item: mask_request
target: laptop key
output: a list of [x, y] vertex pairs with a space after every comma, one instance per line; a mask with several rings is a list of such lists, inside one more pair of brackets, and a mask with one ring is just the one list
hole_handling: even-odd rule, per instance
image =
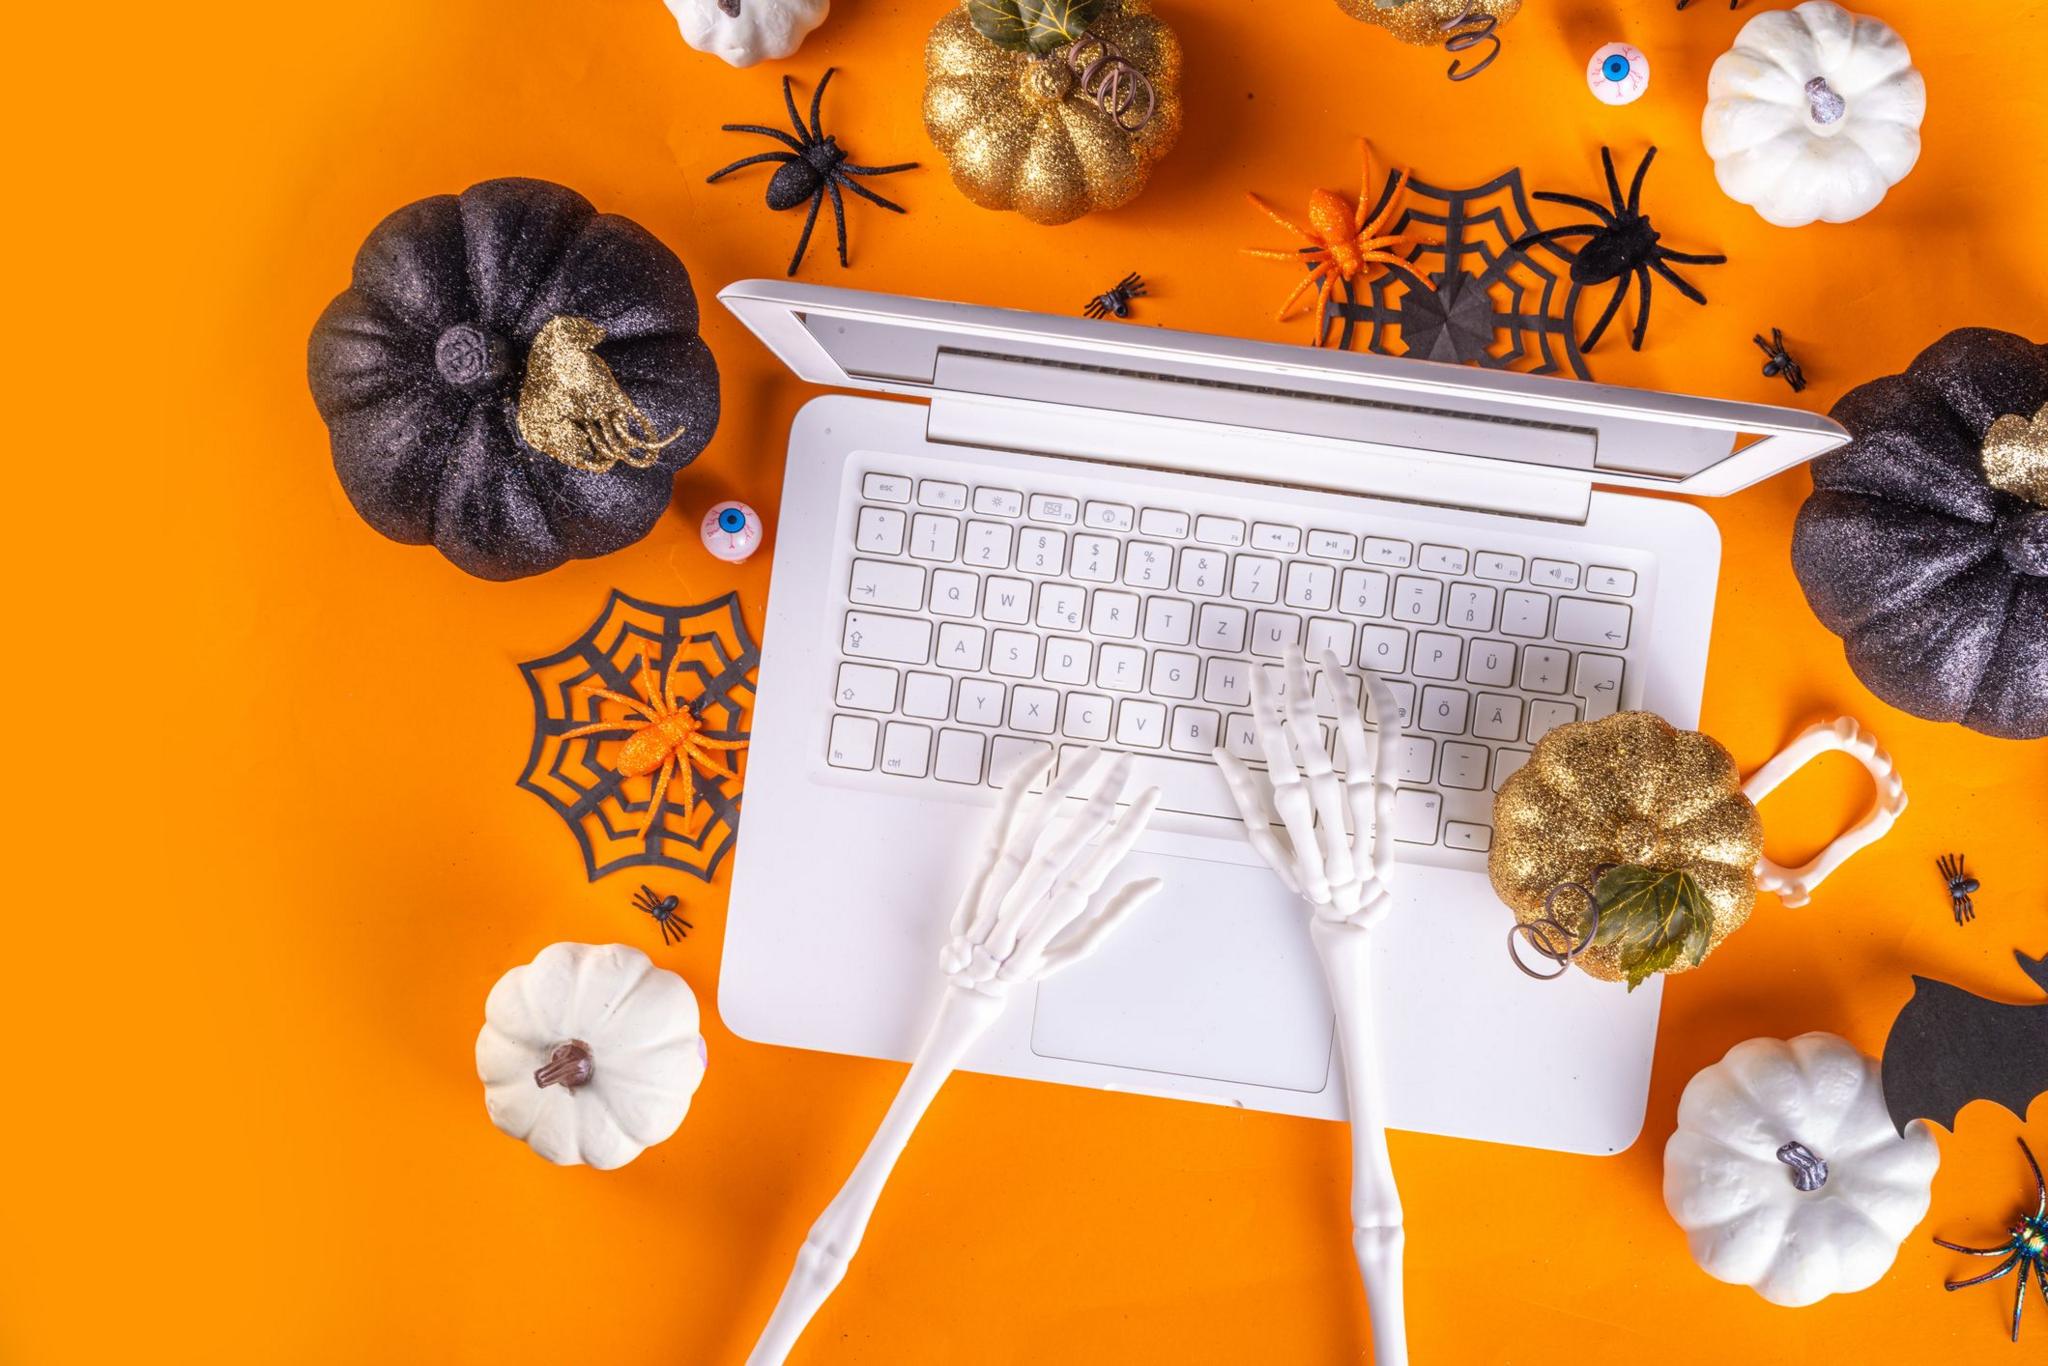
[[983, 777], [984, 737], [977, 733], [946, 728], [940, 732], [933, 774], [940, 781], [972, 785], [980, 784]]
[[[1025, 740], [1007, 736], [996, 736], [991, 741], [988, 770], [990, 786], [999, 790], [1007, 786], [1009, 781], [1027, 762], [1052, 751], [1051, 743]], [[1043, 792], [1047, 784], [1042, 776], [1030, 786], [1029, 791]]]
[[910, 481], [907, 477], [880, 473], [867, 473], [863, 480], [863, 495], [866, 499], [879, 502], [908, 503], [911, 497]]
[[1616, 649], [1626, 648], [1630, 627], [1630, 608], [1625, 604], [1576, 598], [1562, 598], [1557, 602], [1554, 638], [1565, 643]]
[[828, 745], [828, 763], [835, 767], [857, 770], [872, 770], [875, 763], [875, 752], [880, 723], [871, 718], [841, 715], [833, 718]]
[[907, 777], [924, 777], [928, 773], [932, 732], [929, 727], [903, 722], [891, 722], [885, 727], [882, 746], [881, 770], [892, 775]]
[[1621, 686], [1624, 674], [1624, 661], [1618, 657], [1589, 653], [1579, 656], [1573, 692], [1584, 702], [1586, 719], [1596, 719], [1618, 711]]
[[867, 559], [856, 559], [853, 563], [849, 588], [849, 598], [854, 604], [914, 611], [923, 606], [926, 571], [919, 566]]
[[888, 667], [842, 662], [838, 670], [836, 698], [839, 705], [855, 710], [888, 712], [895, 710], [898, 678], [897, 670]]
[[1395, 794], [1394, 832], [1397, 842], [1430, 845], [1437, 843], [1438, 826], [1442, 811], [1442, 797], [1436, 793], [1405, 787]]
[[934, 624], [923, 620], [850, 610], [845, 617], [842, 639], [842, 652], [857, 658], [874, 659], [900, 663], [925, 664], [930, 660]]

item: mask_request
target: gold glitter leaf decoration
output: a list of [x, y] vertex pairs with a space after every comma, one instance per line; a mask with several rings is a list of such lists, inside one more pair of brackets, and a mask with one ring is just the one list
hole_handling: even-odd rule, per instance
[[[1494, 890], [1524, 924], [1541, 919], [1546, 892], [1563, 882], [1593, 886], [1594, 870], [1602, 865], [1634, 865], [1687, 873], [1699, 890], [1710, 925], [1703, 958], [1746, 921], [1758, 895], [1753, 871], [1762, 852], [1762, 825], [1728, 751], [1706, 734], [1676, 730], [1652, 713], [1635, 711], [1557, 727], [1538, 742], [1526, 764], [1501, 787], [1494, 804], [1495, 840], [1488, 861]], [[1594, 944], [1574, 961], [1602, 981], [1626, 980], [1619, 945]], [[1663, 971], [1686, 971], [1699, 961], [1681, 956]]]
[[1592, 942], [1595, 947], [1612, 947], [1632, 992], [1647, 977], [1683, 961], [1686, 967], [1696, 966], [1706, 955], [1713, 926], [1701, 888], [1688, 872], [1628, 865], [1609, 869], [1602, 876], [1595, 890], [1599, 924]]
[[1467, 15], [1490, 16], [1499, 24], [1504, 24], [1519, 11], [1524, 0], [1394, 0], [1337, 0], [1338, 7], [1352, 18], [1384, 29], [1404, 43], [1426, 46], [1442, 46], [1447, 36], [1446, 27]]
[[1014, 211], [1033, 222], [1052, 225], [1129, 203], [1143, 188], [1154, 165], [1172, 148], [1182, 126], [1181, 49], [1173, 31], [1150, 12], [1149, 0], [1106, 0], [1087, 31], [1148, 82], [1155, 98], [1149, 118], [1133, 130], [1081, 89], [1079, 73], [1057, 54], [1043, 58], [999, 47], [978, 31], [967, 7], [955, 7], [939, 20], [927, 41], [924, 113], [927, 130], [963, 195], [982, 208]]
[[1982, 465], [1987, 481], [1993, 486], [2015, 496], [2048, 507], [2048, 405], [2044, 405], [2029, 419], [2017, 414], [2002, 415], [1988, 429], [1982, 449]]
[[1005, 50], [1043, 54], [1078, 40], [1103, 9], [1105, 0], [967, 0], [967, 11], [977, 31]]
[[654, 465], [660, 450], [683, 435], [682, 427], [665, 437], [659, 437], [649, 420], [624, 392], [607, 364], [593, 349], [607, 336], [603, 328], [587, 318], [558, 314], [545, 323], [531, 345], [517, 405], [517, 429], [526, 444], [573, 468], [591, 473], [605, 473], [621, 462], [640, 470]]

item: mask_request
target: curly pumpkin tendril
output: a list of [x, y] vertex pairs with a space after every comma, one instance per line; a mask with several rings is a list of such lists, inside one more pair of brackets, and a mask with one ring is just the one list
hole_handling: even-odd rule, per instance
[[650, 468], [661, 450], [682, 436], [685, 428], [659, 438], [652, 423], [624, 392], [608, 365], [594, 350], [607, 334], [595, 321], [571, 315], [555, 315], [541, 328], [531, 347], [517, 404], [517, 425], [520, 437], [531, 447], [572, 468], [589, 473], [605, 473], [621, 462], [636, 470]]
[[[1595, 890], [1605, 873], [1618, 865], [1604, 862], [1594, 868], [1586, 882], [1562, 882], [1550, 888], [1543, 901], [1543, 915], [1526, 922], [1518, 922], [1509, 929], [1508, 943], [1511, 960], [1526, 975], [1539, 980], [1553, 980], [1563, 975], [1574, 961], [1591, 946], [1598, 932], [1600, 920], [1600, 907]], [[1554, 910], [1557, 899], [1566, 892], [1574, 892], [1585, 898], [1584, 930], [1574, 939], [1574, 932]], [[1555, 965], [1554, 970], [1546, 971], [1531, 967], [1522, 957], [1517, 941], [1526, 942], [1535, 953]]]
[[1086, 32], [1063, 49], [1066, 62], [1075, 73], [1078, 89], [1097, 104], [1124, 132], [1135, 133], [1147, 126], [1157, 109], [1156, 93], [1150, 79], [1100, 36]]

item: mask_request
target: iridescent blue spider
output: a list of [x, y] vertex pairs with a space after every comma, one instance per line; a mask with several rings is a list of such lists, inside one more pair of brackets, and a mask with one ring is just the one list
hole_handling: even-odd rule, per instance
[[2044, 1302], [2048, 1302], [2048, 1183], [2044, 1183], [2041, 1169], [2023, 1137], [2018, 1142], [2033, 1174], [2037, 1188], [2037, 1206], [2033, 1214], [2022, 1214], [2011, 1227], [2008, 1241], [1997, 1247], [1983, 1249], [1967, 1247], [1936, 1237], [1932, 1240], [1941, 1247], [1979, 1257], [2003, 1257], [2001, 1264], [1986, 1274], [1958, 1282], [1945, 1282], [1945, 1288], [1951, 1291], [1996, 1280], [2018, 1270], [2012, 1321], [2011, 1339], [2017, 1343], [2028, 1273], [2031, 1268]]

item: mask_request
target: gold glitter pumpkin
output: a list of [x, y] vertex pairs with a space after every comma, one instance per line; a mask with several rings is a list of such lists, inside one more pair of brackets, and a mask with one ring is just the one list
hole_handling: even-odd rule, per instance
[[1504, 24], [1520, 10], [1523, 0], [1337, 0], [1338, 7], [1352, 18], [1385, 29], [1402, 42], [1426, 46], [1442, 46], [1447, 36], [1447, 26], [1469, 15], [1490, 16], [1499, 24]]
[[[1653, 713], [1634, 711], [1557, 727], [1538, 742], [1526, 764], [1501, 787], [1494, 804], [1495, 838], [1488, 864], [1494, 890], [1524, 924], [1541, 918], [1546, 893], [1562, 882], [1592, 886], [1594, 869], [1602, 864], [1637, 865], [1689, 873], [1705, 895], [1712, 924], [1708, 954], [1747, 920], [1756, 899], [1755, 867], [1762, 852], [1762, 825], [1728, 751], [1708, 735], [1676, 730]], [[1575, 962], [1600, 980], [1623, 981], [1616, 946], [1589, 947]], [[1562, 924], [1583, 930], [1584, 899], [1566, 895], [1552, 907]], [[1683, 961], [1667, 971], [1686, 971]]]
[[931, 33], [926, 52], [925, 122], [932, 141], [948, 162], [956, 185], [969, 200], [985, 208], [1015, 211], [1033, 222], [1053, 225], [1126, 204], [1142, 190], [1152, 168], [1174, 144], [1181, 127], [1180, 46], [1172, 30], [1151, 14], [1148, 0], [1112, 0], [1087, 30], [1150, 82], [1154, 101], [1150, 118], [1133, 132], [1080, 89], [1080, 73], [1061, 49], [1040, 57], [1000, 47], [976, 30], [964, 6], [948, 12]]

